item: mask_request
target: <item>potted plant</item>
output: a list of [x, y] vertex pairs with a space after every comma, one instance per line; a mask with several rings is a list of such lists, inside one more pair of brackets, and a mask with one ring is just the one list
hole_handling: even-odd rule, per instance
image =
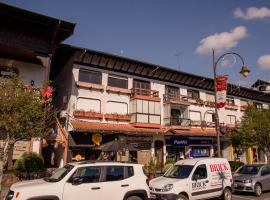
[[159, 168], [159, 163], [158, 163], [156, 158], [155, 157], [151, 157], [148, 167], [148, 171], [149, 179], [150, 180], [156, 177], [157, 173], [157, 171]]

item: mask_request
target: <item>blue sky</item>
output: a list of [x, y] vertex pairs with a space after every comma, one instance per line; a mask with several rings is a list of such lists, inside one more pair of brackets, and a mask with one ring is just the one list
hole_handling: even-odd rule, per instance
[[[159, 0], [59, 0], [26, 0], [22, 1], [16, 0], [1, 0], [5, 3], [76, 23], [76, 27], [74, 35], [64, 42], [66, 43], [102, 51], [178, 69], [180, 64], [180, 70], [204, 76], [212, 77], [212, 56], [208, 51], [213, 44], [219, 54], [231, 51], [239, 53], [245, 59], [245, 63], [252, 71], [248, 78], [242, 78], [238, 73], [241, 67], [240, 59], [228, 56], [224, 62], [220, 63], [218, 74], [228, 74], [231, 82], [244, 85], [249, 85], [258, 78], [270, 80], [270, 0], [257, 1], [228, 0], [220, 1], [210, 0], [198, 1], [192, 0], [188, 1], [178, 0], [163, 1]], [[200, 43], [205, 37], [206, 39]]]

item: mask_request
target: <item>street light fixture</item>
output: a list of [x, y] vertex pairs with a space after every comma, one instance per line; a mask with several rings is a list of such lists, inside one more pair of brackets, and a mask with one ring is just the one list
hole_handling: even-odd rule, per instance
[[219, 122], [218, 110], [217, 103], [217, 80], [216, 82], [217, 74], [216, 69], [218, 65], [219, 61], [227, 55], [234, 55], [241, 59], [242, 64], [242, 68], [240, 72], [244, 77], [247, 77], [249, 75], [250, 71], [245, 65], [244, 60], [240, 55], [234, 52], [230, 52], [223, 54], [216, 60], [215, 59], [215, 52], [213, 48], [212, 52], [213, 66], [214, 78], [214, 82], [215, 100], [215, 126], [217, 137], [217, 143], [218, 153], [218, 157], [221, 157], [220, 137]]

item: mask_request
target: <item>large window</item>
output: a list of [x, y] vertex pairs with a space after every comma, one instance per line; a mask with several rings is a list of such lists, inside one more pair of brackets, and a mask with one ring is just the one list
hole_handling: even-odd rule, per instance
[[166, 85], [165, 87], [165, 91], [166, 95], [168, 95], [170, 97], [179, 97], [180, 95], [180, 91], [178, 87], [170, 86]]
[[78, 110], [82, 110], [87, 111], [96, 112], [100, 113], [101, 111], [101, 101], [98, 99], [93, 99], [80, 97], [77, 99], [76, 108]]
[[193, 90], [189, 89], [188, 88], [187, 93], [188, 98], [195, 99], [200, 99], [199, 91], [197, 90]]
[[110, 86], [120, 88], [128, 89], [128, 79], [125, 77], [117, 76], [113, 75], [109, 75], [108, 78], [108, 86]]
[[201, 121], [201, 112], [197, 111], [190, 111], [190, 119], [196, 121]]
[[193, 176], [192, 177], [193, 181], [194, 180], [206, 179], [207, 177], [207, 170], [206, 165], [202, 164], [204, 165], [199, 165], [194, 172]]
[[80, 70], [79, 73], [79, 81], [90, 83], [98, 84], [102, 84], [102, 74], [101, 72], [93, 71], [84, 70]]
[[99, 182], [100, 180], [101, 168], [99, 167], [80, 167], [82, 168], [78, 168], [75, 173], [74, 172], [73, 178], [81, 178], [83, 183], [92, 183]]
[[106, 109], [107, 113], [116, 114], [116, 113], [119, 114], [127, 115], [128, 113], [128, 107], [127, 103], [123, 102], [108, 101], [107, 104]]
[[108, 166], [106, 169], [106, 181], [116, 181], [123, 180], [124, 178], [124, 167], [122, 166]]

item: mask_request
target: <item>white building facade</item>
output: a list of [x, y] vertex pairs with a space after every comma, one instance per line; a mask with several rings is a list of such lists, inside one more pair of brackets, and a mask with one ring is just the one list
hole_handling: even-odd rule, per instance
[[[106, 151], [111, 158], [116, 159], [136, 161], [147, 165], [151, 157], [155, 157], [162, 165], [169, 157], [176, 159], [183, 157], [214, 157], [217, 153], [214, 111], [214, 103], [213, 80], [208, 78], [176, 71], [159, 66], [134, 60], [91, 50], [86, 50], [66, 45], [62, 47], [62, 52], [70, 52], [67, 56], [56, 55], [55, 60], [62, 60], [58, 70], [55, 74], [57, 97], [57, 107], [62, 109], [61, 115], [64, 126], [69, 135], [69, 154], [71, 159], [76, 160], [76, 156], [83, 159], [98, 159], [98, 149]], [[248, 89], [229, 84], [227, 104], [225, 108], [219, 110], [220, 125], [228, 131], [240, 122], [245, 109], [251, 102], [264, 108], [269, 108], [270, 98], [266, 95], [260, 96], [261, 92]], [[221, 134], [221, 141], [222, 155], [229, 160], [234, 160], [233, 149], [227, 136]], [[254, 153], [253, 157], [257, 156], [257, 161], [265, 162], [265, 156], [260, 154], [254, 146]], [[106, 149], [106, 144], [111, 143], [116, 140], [118, 145], [117, 149]], [[244, 163], [248, 161], [247, 156], [244, 150], [241, 159]]]

